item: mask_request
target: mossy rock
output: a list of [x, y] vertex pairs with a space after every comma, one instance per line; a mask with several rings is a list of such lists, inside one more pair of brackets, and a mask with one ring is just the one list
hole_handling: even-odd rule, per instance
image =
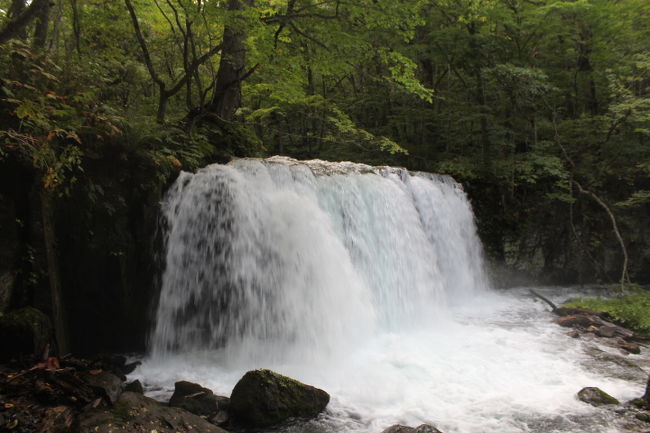
[[40, 357], [45, 347], [52, 339], [52, 326], [48, 317], [40, 311], [31, 307], [25, 307], [5, 314], [0, 316], [0, 345], [3, 349], [0, 356], [0, 360], [5, 361], [17, 356], [32, 355], [37, 355]]
[[586, 387], [579, 391], [577, 395], [579, 400], [594, 406], [600, 406], [604, 405], [613, 404], [617, 405], [621, 403], [615, 398], [600, 389], [596, 387]]
[[230, 404], [230, 411], [237, 421], [248, 426], [263, 427], [280, 423], [292, 417], [309, 418], [315, 417], [327, 406], [330, 398], [329, 394], [322, 390], [302, 383], [298, 381], [269, 370], [254, 370], [246, 373], [235, 386], [232, 392]]

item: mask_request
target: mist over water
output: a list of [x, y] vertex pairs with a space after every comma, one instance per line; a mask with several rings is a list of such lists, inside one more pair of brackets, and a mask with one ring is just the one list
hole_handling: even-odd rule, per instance
[[470, 205], [460, 185], [448, 177], [384, 167], [377, 168], [353, 163], [303, 162], [277, 157], [265, 160], [245, 159], [207, 167], [194, 174], [183, 173], [167, 194], [162, 210], [167, 223], [165, 270], [148, 357], [137, 373], [155, 393], [166, 394], [176, 380], [193, 380], [226, 396], [247, 369], [269, 368], [324, 389], [333, 396], [327, 412], [311, 425], [310, 431], [378, 432], [395, 422], [414, 425], [429, 421], [447, 432], [479, 432], [618, 431], [605, 420], [582, 428], [580, 418], [596, 416], [593, 408], [575, 400], [574, 394], [584, 386], [600, 386], [618, 398], [631, 398], [641, 393], [640, 384], [594, 374], [581, 366], [585, 356], [580, 343], [563, 335], [541, 306], [517, 291], [503, 295], [490, 290]]

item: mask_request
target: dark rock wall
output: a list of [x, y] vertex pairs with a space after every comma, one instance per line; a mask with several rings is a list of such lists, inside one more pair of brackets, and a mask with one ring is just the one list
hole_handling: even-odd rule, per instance
[[[69, 187], [67, 193], [59, 195], [55, 204], [56, 241], [72, 350], [77, 354], [122, 351], [143, 351], [150, 323], [152, 306], [151, 301], [155, 296], [159, 271], [156, 260], [159, 205], [164, 189], [175, 177], [175, 172], [162, 177], [159, 168], [149, 160], [118, 148], [100, 158], [84, 161], [85, 172], [77, 175], [77, 181]], [[49, 315], [51, 309], [38, 201], [34, 199], [35, 175], [18, 161], [7, 159], [0, 161], [0, 312], [25, 306], [33, 306]]]

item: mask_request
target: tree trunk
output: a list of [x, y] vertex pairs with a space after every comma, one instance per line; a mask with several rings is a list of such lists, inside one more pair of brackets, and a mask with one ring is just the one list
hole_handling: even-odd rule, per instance
[[[9, 9], [8, 14], [9, 19], [13, 20], [20, 16], [24, 10], [26, 6], [26, 0], [13, 0]], [[16, 32], [15, 37], [19, 39], [24, 39], [28, 36], [25, 28], [21, 28]]]
[[50, 14], [51, 4], [49, 0], [48, 1], [44, 1], [42, 5], [38, 10], [35, 17], [36, 23], [34, 33], [34, 37], [33, 46], [38, 49], [44, 49], [47, 41], [47, 39], [50, 21]]
[[165, 122], [167, 104], [169, 97], [168, 93], [165, 89], [165, 85], [159, 85], [159, 101], [157, 111], [157, 122], [161, 124]]
[[69, 352], [69, 345], [66, 316], [61, 283], [56, 241], [54, 214], [52, 193], [42, 188], [40, 193], [44, 243], [45, 248], [52, 310], [52, 318], [56, 337], [59, 357]]
[[[223, 44], [220, 63], [215, 84], [215, 95], [213, 101], [209, 104], [208, 111], [219, 118], [227, 121], [232, 119], [236, 111], [241, 106], [241, 79], [245, 65], [245, 50], [243, 42], [245, 37], [244, 31], [229, 24], [224, 27]], [[228, 11], [239, 11], [243, 9], [243, 3], [239, 0], [229, 0], [228, 5]]]

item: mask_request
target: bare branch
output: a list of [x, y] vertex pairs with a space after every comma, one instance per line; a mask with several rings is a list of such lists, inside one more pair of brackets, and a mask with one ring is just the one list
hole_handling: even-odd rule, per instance
[[152, 79], [158, 84], [162, 91], [164, 92], [165, 84], [156, 71], [153, 65], [149, 51], [145, 40], [142, 34], [136, 13], [130, 0], [124, 0], [130, 15], [136, 36], [142, 51], [146, 66]]

